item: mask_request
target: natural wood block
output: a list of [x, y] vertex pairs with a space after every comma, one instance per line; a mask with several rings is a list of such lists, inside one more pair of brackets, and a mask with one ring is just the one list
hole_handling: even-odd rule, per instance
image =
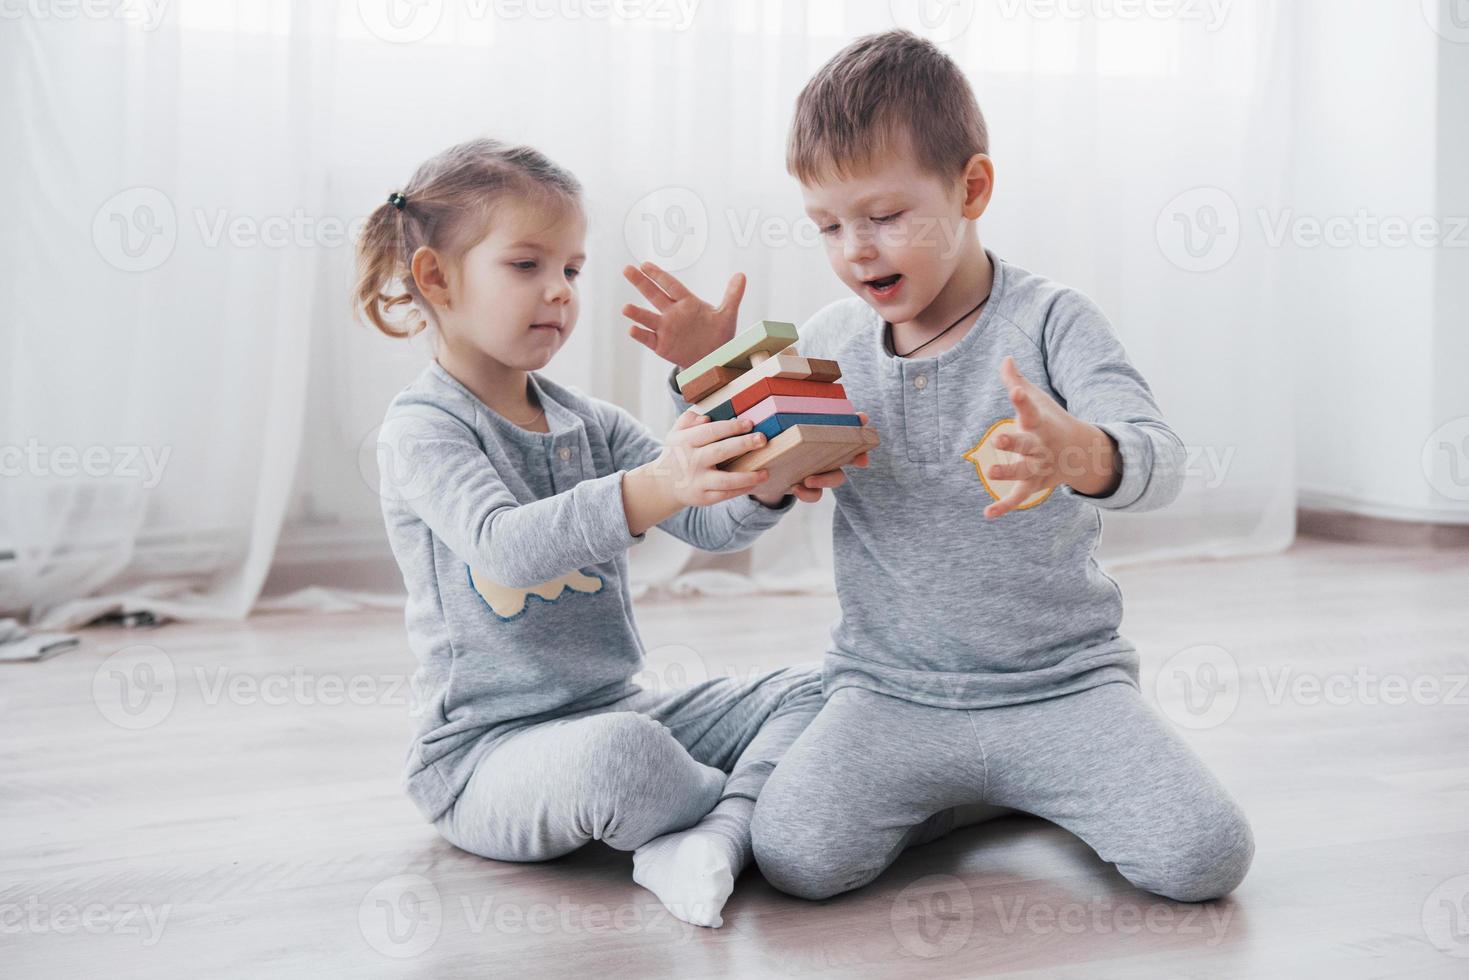
[[763, 486], [783, 488], [793, 485], [810, 475], [835, 469], [880, 444], [876, 430], [869, 426], [797, 425], [782, 432], [764, 446], [726, 463], [723, 468], [730, 471], [743, 472], [765, 469], [769, 471], [769, 481]]
[[834, 360], [813, 358], [806, 358], [810, 371], [807, 380], [832, 382], [839, 380], [841, 376], [841, 372], [838, 362]]
[[[764, 379], [775, 377], [802, 380], [826, 380], [813, 377], [811, 364], [813, 360], [788, 352], [774, 355], [765, 361], [741, 373], [730, 383], [694, 402], [693, 407], [702, 414], [706, 414], [712, 409], [727, 402], [738, 392]], [[817, 358], [818, 363], [830, 364], [835, 362], [822, 362]]]
[[794, 324], [778, 321], [762, 320], [738, 334], [733, 338], [678, 374], [674, 377], [681, 390], [683, 385], [717, 366], [743, 369], [751, 367], [750, 358], [751, 353], [761, 351], [771, 355], [777, 354], [789, 347], [797, 340], [797, 331]]
[[688, 402], [694, 402], [734, 381], [744, 373], [740, 370], [723, 366], [716, 366], [691, 380], [680, 389], [682, 395]]

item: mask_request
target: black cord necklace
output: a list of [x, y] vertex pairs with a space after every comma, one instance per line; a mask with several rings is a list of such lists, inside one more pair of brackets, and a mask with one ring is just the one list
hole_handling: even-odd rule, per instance
[[986, 304], [992, 293], [993, 285], [993, 280], [990, 289], [979, 303], [933, 337], [907, 352], [899, 354], [896, 350], [895, 344], [892, 344], [892, 323], [885, 321], [889, 333], [889, 338], [895, 357], [906, 358], [939, 339], [980, 310]]

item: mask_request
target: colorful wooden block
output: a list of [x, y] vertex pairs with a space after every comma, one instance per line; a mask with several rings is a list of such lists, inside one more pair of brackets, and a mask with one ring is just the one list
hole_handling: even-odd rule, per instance
[[857, 426], [861, 424], [860, 418], [854, 414], [780, 413], [771, 415], [755, 424], [752, 431], [763, 433], [769, 439], [773, 439], [783, 431], [797, 425], [834, 425]]
[[795, 379], [824, 380], [813, 376], [812, 362], [819, 364], [833, 364], [834, 362], [805, 358], [790, 352], [775, 355], [744, 372], [724, 387], [695, 402], [692, 406], [702, 414], [729, 400], [738, 392], [764, 379], [774, 377]]
[[782, 395], [774, 395], [766, 398], [740, 413], [738, 417], [757, 423], [775, 414], [817, 414], [856, 415], [856, 410], [848, 399], [841, 398], [818, 398]]
[[751, 367], [750, 355], [759, 352], [774, 356], [789, 347], [797, 340], [797, 331], [794, 324], [778, 321], [762, 320], [738, 334], [733, 338], [675, 376], [675, 383], [682, 389], [683, 385], [717, 366], [743, 369]]
[[838, 383], [788, 379], [772, 378], [762, 380], [733, 396], [729, 402], [735, 415], [747, 410], [766, 398], [775, 395], [784, 395], [819, 398], [845, 399], [845, 389]]
[[876, 447], [880, 440], [875, 430], [869, 426], [797, 425], [782, 432], [763, 447], [743, 455], [725, 464], [723, 468], [730, 471], [745, 472], [764, 469], [769, 471], [769, 479], [764, 486], [783, 489], [792, 486], [810, 475], [841, 467], [861, 453]]
[[808, 380], [833, 382], [839, 380], [841, 376], [841, 371], [837, 361], [828, 359], [806, 358], [807, 362], [810, 368], [810, 373], [807, 377]]
[[723, 366], [715, 366], [682, 386], [680, 390], [686, 401], [694, 402], [734, 381], [744, 373], [740, 370]]

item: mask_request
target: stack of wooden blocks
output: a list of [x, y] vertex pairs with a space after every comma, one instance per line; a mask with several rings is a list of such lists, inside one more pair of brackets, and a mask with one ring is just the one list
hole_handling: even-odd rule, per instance
[[838, 379], [842, 376], [836, 361], [802, 357], [792, 348], [799, 336], [793, 323], [761, 321], [676, 375], [675, 381], [684, 397], [701, 414], [715, 421], [736, 418], [749, 419], [769, 440], [764, 446], [723, 464], [725, 470], [744, 472], [767, 469], [771, 488], [794, 485], [810, 475], [838, 468], [880, 443], [876, 430], [862, 424]]

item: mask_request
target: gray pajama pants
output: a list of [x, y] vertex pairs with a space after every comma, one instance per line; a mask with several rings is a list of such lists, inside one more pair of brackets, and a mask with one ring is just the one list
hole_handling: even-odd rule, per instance
[[877, 877], [907, 847], [940, 837], [955, 826], [955, 808], [987, 803], [996, 814], [1015, 809], [1040, 816], [1074, 833], [1137, 887], [1180, 901], [1204, 901], [1227, 894], [1241, 882], [1254, 856], [1253, 836], [1243, 812], [1201, 762], [1143, 701], [1135, 686], [1110, 682], [1085, 691], [1034, 702], [974, 710], [933, 708], [855, 688], [840, 688], [788, 753], [757, 802], [752, 828], [755, 859], [772, 885], [795, 896], [818, 899], [862, 886]]
[[595, 839], [621, 850], [634, 850], [655, 837], [693, 826], [721, 800], [737, 796], [755, 800], [780, 759], [822, 707], [820, 672], [806, 668], [788, 668], [745, 680], [718, 678], [669, 693], [642, 690], [609, 705], [519, 729], [505, 736], [478, 762], [463, 792], [435, 825], [443, 837], [460, 848], [488, 858], [509, 861], [540, 861], [563, 855]]

